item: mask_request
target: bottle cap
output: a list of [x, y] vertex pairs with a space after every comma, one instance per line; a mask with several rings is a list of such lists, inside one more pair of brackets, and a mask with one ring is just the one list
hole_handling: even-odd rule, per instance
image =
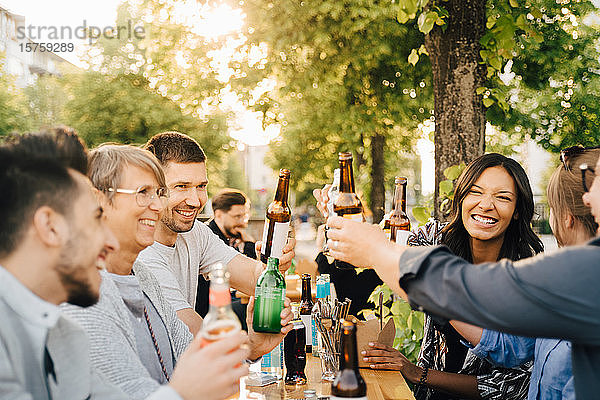
[[351, 152], [341, 152], [337, 155], [339, 156], [339, 160], [352, 160], [353, 157]]

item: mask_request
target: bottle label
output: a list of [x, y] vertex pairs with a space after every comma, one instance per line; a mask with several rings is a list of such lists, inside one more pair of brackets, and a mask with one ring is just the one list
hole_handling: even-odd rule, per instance
[[209, 291], [209, 304], [218, 307], [229, 305], [231, 302], [231, 296], [229, 290], [215, 290], [211, 288]]
[[396, 233], [396, 242], [397, 244], [406, 245], [409, 237], [411, 235], [411, 231], [403, 230], [397, 230]]
[[344, 213], [343, 218], [348, 219], [359, 222], [363, 222], [363, 218], [362, 213], [358, 213], [356, 214], [345, 214]]
[[305, 343], [308, 344], [312, 344], [312, 316], [310, 315], [300, 315], [303, 325], [304, 323], [305, 331], [305, 339], [306, 339]]
[[[329, 399], [332, 400], [345, 400], [349, 398], [344, 397], [330, 396]], [[369, 399], [365, 396], [361, 397], [352, 397], [352, 399], [357, 400], [365, 400]]]
[[311, 329], [312, 343], [313, 349], [318, 348], [318, 342], [317, 335], [318, 331], [316, 327], [316, 322], [314, 318], [311, 318]]
[[288, 222], [274, 222], [267, 219], [266, 218], [263, 232], [261, 253], [266, 256], [267, 246], [267, 239], [270, 225], [273, 224], [273, 233], [270, 252], [271, 253], [267, 255], [270, 257], [280, 258], [283, 254], [282, 250], [286, 243], [288, 235], [290, 223]]
[[318, 283], [316, 288], [317, 290], [316, 297], [319, 298], [324, 298], [330, 295], [329, 290], [329, 284], [325, 282], [323, 283]]

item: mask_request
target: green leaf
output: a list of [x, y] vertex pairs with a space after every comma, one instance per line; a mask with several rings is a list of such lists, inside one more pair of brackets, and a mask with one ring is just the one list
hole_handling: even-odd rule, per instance
[[432, 11], [425, 13], [421, 13], [418, 19], [417, 23], [420, 31], [426, 35], [432, 30], [434, 25], [436, 21], [439, 17], [437, 13]]
[[445, 196], [449, 194], [453, 191], [453, 182], [450, 180], [444, 180], [439, 183], [439, 186], [440, 196]]
[[485, 87], [478, 87], [476, 90], [476, 94], [481, 95], [488, 89]]
[[430, 219], [431, 215], [431, 213], [429, 209], [425, 207], [413, 207], [412, 209], [412, 213], [415, 218], [419, 223], [424, 224]]
[[403, 9], [399, 9], [397, 15], [397, 19], [399, 23], [404, 24], [410, 20], [411, 18], [409, 14], [404, 10]]
[[412, 49], [412, 50], [408, 58], [408, 62], [413, 65], [416, 65], [419, 59], [419, 57], [418, 53], [416, 49]]
[[486, 23], [486, 28], [489, 29], [490, 29], [494, 26], [496, 22], [496, 18], [493, 16], [489, 16]]
[[494, 100], [490, 98], [484, 98], [483, 101], [484, 106], [487, 108], [491, 107], [494, 103]]
[[516, 8], [520, 5], [518, 3], [517, 0], [509, 0], [509, 3], [511, 7]]
[[537, 8], [536, 7], [532, 7], [530, 10], [530, 13], [537, 19], [541, 19], [543, 16], [542, 12]]
[[489, 64], [495, 69], [497, 70], [501, 70], [502, 66], [502, 62], [500, 58], [501, 57], [492, 57], [487, 60], [489, 60]]
[[460, 176], [461, 170], [459, 165], [454, 165], [447, 168], [443, 171], [444, 176], [449, 180], [452, 181], [456, 179]]
[[412, 319], [411, 317], [409, 326], [412, 330], [414, 332], [422, 331], [423, 329], [423, 325], [416, 314], [417, 313], [411, 313]]
[[425, 45], [422, 44], [419, 48], [418, 51], [419, 56], [421, 54], [429, 55], [426, 49]]
[[529, 27], [525, 14], [522, 14], [518, 16], [516, 22], [515, 21], [516, 26], [517, 26], [522, 29], [525, 30]]
[[418, 0], [403, 0], [400, 4], [407, 14], [412, 15], [416, 15], [416, 14], [418, 10]]

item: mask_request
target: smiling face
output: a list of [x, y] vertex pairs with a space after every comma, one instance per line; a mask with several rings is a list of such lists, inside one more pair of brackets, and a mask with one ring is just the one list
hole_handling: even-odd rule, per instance
[[80, 187], [80, 195], [74, 203], [71, 216], [68, 220], [69, 228], [69, 237], [60, 254], [59, 260], [55, 268], [58, 276], [67, 294], [67, 302], [71, 304], [86, 307], [94, 304], [98, 301], [101, 279], [99, 270], [104, 268], [106, 257], [109, 253], [118, 249], [118, 243], [116, 238], [104, 221], [102, 208], [99, 206], [97, 197], [89, 181], [81, 174], [73, 173]]
[[173, 232], [179, 233], [191, 230], [198, 214], [203, 208], [208, 200], [207, 190], [208, 180], [205, 162], [180, 163], [170, 162], [164, 167], [167, 186], [170, 192], [168, 204], [163, 213], [160, 221]]
[[502, 239], [510, 223], [516, 216], [515, 211], [517, 200], [517, 193], [515, 183], [510, 174], [501, 166], [489, 167], [480, 175], [462, 201], [461, 210], [462, 221], [466, 230], [473, 239], [484, 241]]
[[[159, 218], [159, 214], [162, 208], [161, 200], [156, 197], [144, 208], [138, 205], [135, 194], [115, 193], [112, 199], [112, 203], [106, 205], [105, 210], [107, 224], [116, 235], [122, 251], [136, 254], [154, 242], [155, 225]], [[124, 169], [119, 189], [136, 190], [142, 186], [150, 189], [160, 186], [153, 171], [128, 164]]]

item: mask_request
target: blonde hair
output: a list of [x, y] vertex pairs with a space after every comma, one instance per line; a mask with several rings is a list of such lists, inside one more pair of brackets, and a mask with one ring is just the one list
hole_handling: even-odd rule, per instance
[[562, 164], [555, 170], [550, 179], [548, 184], [547, 191], [548, 204], [554, 215], [554, 219], [557, 223], [552, 228], [558, 243], [562, 246], [565, 237], [562, 224], [558, 221], [563, 221], [568, 214], [572, 215], [582, 226], [590, 238], [594, 237], [598, 228], [593, 216], [589, 207], [584, 204], [582, 198], [584, 194], [579, 166], [584, 163], [591, 165], [595, 165], [600, 155], [600, 149], [589, 149], [568, 157], [565, 161], [566, 167]]
[[99, 146], [91, 151], [89, 155], [88, 168], [88, 177], [96, 188], [105, 193], [111, 202], [115, 192], [109, 192], [108, 188], [118, 188], [123, 177], [123, 172], [126, 166], [133, 165], [151, 171], [155, 176], [160, 187], [166, 187], [166, 182], [164, 173], [160, 164], [156, 158], [151, 152], [135, 146], [110, 143], [106, 143]]

